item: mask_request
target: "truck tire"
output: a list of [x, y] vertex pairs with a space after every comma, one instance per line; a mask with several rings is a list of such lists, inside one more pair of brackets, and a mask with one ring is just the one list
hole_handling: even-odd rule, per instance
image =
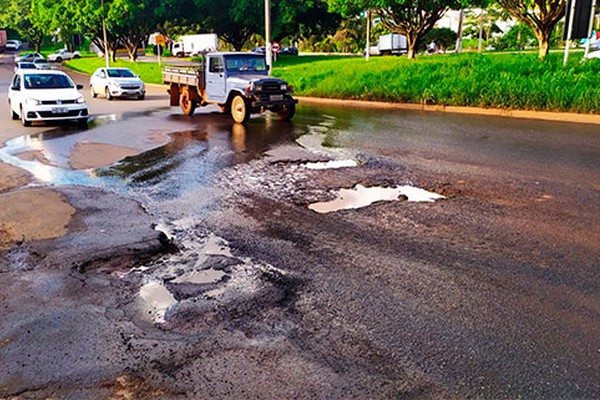
[[277, 112], [277, 114], [281, 120], [288, 121], [292, 119], [295, 114], [295, 105], [296, 104], [292, 103], [291, 104], [285, 105], [282, 110]]
[[250, 115], [250, 105], [246, 98], [240, 95], [236, 95], [233, 99], [231, 105], [231, 115], [233, 119], [236, 123], [240, 123], [242, 124], [246, 123], [249, 119]]
[[187, 90], [183, 90], [180, 96], [180, 106], [182, 110], [184, 115], [189, 116], [193, 115], [194, 112], [196, 107], [196, 103], [192, 100], [191, 101], [190, 96]]

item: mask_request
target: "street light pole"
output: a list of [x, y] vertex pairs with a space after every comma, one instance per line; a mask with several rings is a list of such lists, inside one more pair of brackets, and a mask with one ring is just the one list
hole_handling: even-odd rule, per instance
[[108, 45], [106, 26], [105, 19], [104, 4], [104, 0], [101, 0], [102, 16], [102, 24], [103, 36], [104, 46], [105, 60], [106, 68], [110, 67], [109, 57], [108, 50], [109, 52]]
[[265, 0], [265, 42], [266, 40], [265, 46], [265, 50], [266, 62], [269, 68], [268, 69], [269, 75], [271, 70], [272, 64], [271, 37], [270, 39], [271, 34], [270, 7], [270, 0]]
[[366, 61], [369, 61], [370, 57], [370, 45], [371, 25], [371, 11], [369, 8], [367, 11], [367, 25], [366, 42], [365, 57]]

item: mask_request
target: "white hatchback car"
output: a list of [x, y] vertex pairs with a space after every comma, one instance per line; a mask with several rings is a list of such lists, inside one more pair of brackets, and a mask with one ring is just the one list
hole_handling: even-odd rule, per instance
[[75, 85], [69, 76], [63, 72], [54, 70], [38, 70], [20, 69], [15, 74], [10, 85], [8, 95], [9, 108], [12, 119], [16, 120], [20, 118], [24, 126], [30, 126], [33, 121], [57, 121], [70, 120], [77, 121], [80, 126], [87, 126], [88, 114], [88, 108], [83, 96], [78, 90], [83, 88], [83, 85]]
[[110, 101], [115, 97], [136, 97], [141, 100], [145, 98], [146, 88], [144, 82], [128, 68], [109, 68], [98, 68], [91, 77], [89, 86], [91, 93], [94, 98], [101, 93]]

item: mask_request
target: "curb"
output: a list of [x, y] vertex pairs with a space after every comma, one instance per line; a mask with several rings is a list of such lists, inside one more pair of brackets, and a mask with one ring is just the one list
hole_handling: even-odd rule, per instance
[[392, 103], [373, 101], [339, 99], [295, 96], [302, 102], [348, 108], [369, 108], [390, 109], [433, 112], [443, 112], [460, 114], [490, 116], [550, 121], [555, 122], [564, 122], [588, 124], [600, 125], [600, 115], [592, 114], [583, 114], [563, 112], [537, 111], [487, 108], [434, 105], [429, 105], [410, 103]]

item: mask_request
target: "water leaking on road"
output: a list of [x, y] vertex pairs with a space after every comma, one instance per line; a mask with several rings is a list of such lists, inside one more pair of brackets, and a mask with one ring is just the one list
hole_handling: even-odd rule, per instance
[[[112, 116], [98, 117], [90, 129], [83, 131], [58, 129], [9, 141], [0, 151], [0, 161], [22, 168], [32, 173], [37, 180], [33, 185], [73, 185], [99, 188], [136, 199], [156, 220], [156, 229], [164, 233], [167, 240], [174, 243], [179, 251], [133, 269], [129, 274], [141, 274], [146, 283], [140, 288], [141, 313], [150, 315], [153, 322], [162, 323], [169, 319], [170, 312], [191, 307], [188, 300], [200, 298], [228, 302], [242, 294], [253, 297], [266, 287], [278, 291], [276, 282], [286, 281], [284, 272], [263, 262], [234, 255], [229, 243], [203, 227], [203, 219], [217, 208], [219, 202], [229, 195], [227, 184], [238, 181], [254, 190], [269, 192], [280, 185], [290, 191], [299, 179], [311, 179], [310, 174], [329, 170], [361, 167], [354, 150], [336, 146], [336, 142], [344, 131], [336, 117], [327, 114], [299, 113], [294, 124], [279, 121], [269, 116], [246, 125], [232, 124], [227, 116], [216, 114], [204, 114], [193, 119], [170, 115], [165, 110], [121, 117]], [[118, 162], [95, 168], [73, 169], [72, 155], [81, 147], [102, 152], [125, 148], [137, 150], [138, 154], [128, 155]], [[254, 160], [259, 160], [267, 165], [282, 165], [284, 175], [265, 178], [261, 163], [246, 170], [240, 168], [233, 181], [221, 172], [235, 169]], [[291, 152], [271, 151], [269, 161], [261, 160], [266, 153], [277, 148], [288, 148]]]

